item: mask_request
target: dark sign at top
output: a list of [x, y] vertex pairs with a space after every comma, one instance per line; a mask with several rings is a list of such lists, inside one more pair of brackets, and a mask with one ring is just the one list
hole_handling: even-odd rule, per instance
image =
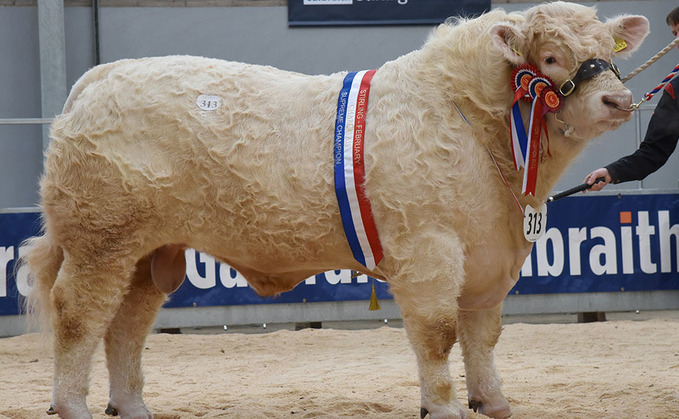
[[490, 9], [491, 0], [288, 0], [288, 18], [290, 26], [375, 25], [404, 25], [409, 24], [418, 25], [441, 24], [450, 16], [477, 16]]

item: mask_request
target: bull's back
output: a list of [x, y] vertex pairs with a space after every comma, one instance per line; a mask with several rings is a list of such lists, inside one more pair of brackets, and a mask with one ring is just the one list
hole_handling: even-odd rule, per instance
[[[96, 230], [96, 213], [117, 214], [112, 222], [120, 224], [143, 220], [168, 226], [162, 231], [182, 236], [161, 239], [176, 241], [201, 241], [206, 247], [218, 245], [193, 236], [228, 237], [243, 244], [254, 232], [275, 237], [272, 241], [306, 243], [309, 237], [329, 234], [336, 213], [332, 188], [332, 139], [337, 92], [342, 81], [341, 76], [307, 76], [271, 68], [195, 57], [165, 57], [122, 61], [91, 70], [74, 88], [64, 113], [55, 120], [42, 185], [43, 204], [54, 212], [69, 212], [77, 208]], [[328, 165], [318, 164], [327, 159]]]

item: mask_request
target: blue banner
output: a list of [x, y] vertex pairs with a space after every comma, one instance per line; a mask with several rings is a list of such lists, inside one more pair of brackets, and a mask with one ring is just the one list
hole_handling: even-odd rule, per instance
[[521, 279], [509, 294], [530, 294], [662, 290], [679, 289], [679, 194], [664, 194], [660, 195], [616, 195], [571, 197], [548, 204], [548, 227], [545, 235], [536, 242], [533, 251], [521, 270]]
[[[509, 294], [527, 294], [674, 290], [679, 289], [679, 194], [630, 195], [606, 196], [590, 194], [586, 196], [568, 198], [549, 204], [547, 232], [535, 245], [521, 271], [521, 278]], [[369, 300], [373, 282], [379, 299], [391, 299], [387, 284], [362, 275], [352, 278], [351, 270], [330, 271], [308, 278], [291, 291], [274, 298], [260, 298], [247, 284], [243, 276], [227, 265], [216, 262], [211, 256], [188, 249], [186, 253], [187, 273], [185, 282], [171, 297], [165, 307], [193, 307], [227, 305]], [[39, 214], [35, 212], [21, 213], [0, 213], [0, 315], [19, 314], [20, 296], [26, 295], [30, 287], [26, 267], [14, 271], [14, 263], [24, 250], [21, 246], [23, 240], [39, 233]]]
[[40, 214], [36, 212], [27, 212], [23, 213], [0, 213], [0, 315], [13, 315], [19, 313], [22, 302], [18, 296], [26, 296], [30, 288], [28, 282], [28, 273], [26, 268], [15, 271], [15, 261], [19, 256], [23, 256], [21, 245], [24, 240], [40, 233]]
[[443, 23], [449, 16], [462, 16], [469, 17], [478, 16], [491, 8], [491, 0], [288, 0], [288, 20], [290, 26], [377, 25], [400, 25], [413, 24], [422, 25]]

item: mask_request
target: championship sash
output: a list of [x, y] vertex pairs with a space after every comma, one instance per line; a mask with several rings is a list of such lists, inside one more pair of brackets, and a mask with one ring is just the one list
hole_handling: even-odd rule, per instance
[[335, 189], [343, 225], [347, 239], [355, 259], [371, 271], [384, 257], [373, 217], [370, 203], [365, 193], [364, 145], [365, 123], [371, 80], [376, 70], [349, 73], [345, 78], [338, 100], [334, 140], [334, 169]]

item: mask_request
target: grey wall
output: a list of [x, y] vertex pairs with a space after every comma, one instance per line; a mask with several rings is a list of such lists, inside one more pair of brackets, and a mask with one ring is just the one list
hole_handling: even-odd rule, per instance
[[[309, 74], [373, 68], [421, 46], [432, 27], [422, 26], [361, 27], [347, 28], [287, 28], [287, 7], [226, 7], [204, 8], [160, 7], [105, 7], [100, 10], [101, 60], [107, 62], [125, 58], [172, 54], [192, 54], [273, 66]], [[0, 118], [40, 118], [40, 73], [37, 7], [1, 7], [0, 15]], [[0, 119], [0, 208], [34, 206], [37, 202], [37, 184], [42, 162], [41, 128], [34, 125], [3, 125]], [[642, 136], [652, 110], [652, 106], [639, 113], [638, 128], [634, 120], [614, 132], [596, 139], [557, 185], [556, 190], [565, 189], [582, 181], [586, 173], [636, 149], [639, 132]], [[641, 51], [629, 60], [617, 62], [623, 74], [629, 73], [670, 42], [672, 37], [664, 21], [667, 12], [676, 6], [675, 0], [649, 0], [632, 2], [609, 1], [583, 4], [596, 5], [602, 18], [625, 13], [644, 14], [651, 22], [652, 32]], [[93, 64], [92, 9], [84, 7], [67, 7], [65, 11], [67, 78], [69, 86]], [[679, 62], [679, 50], [674, 50], [628, 84], [637, 98], [653, 87]], [[679, 153], [675, 153], [669, 164], [641, 184], [637, 182], [606, 188], [610, 190], [645, 188], [678, 189]], [[508, 3], [499, 5], [507, 11], [526, 9], [532, 3]]]
[[[0, 8], [0, 118], [40, 117], [41, 99], [40, 94], [39, 59], [37, 21], [37, 8]], [[42, 132], [40, 126], [14, 126], [0, 125], [0, 208], [9, 206], [26, 205], [35, 202], [35, 180], [42, 167]]]

